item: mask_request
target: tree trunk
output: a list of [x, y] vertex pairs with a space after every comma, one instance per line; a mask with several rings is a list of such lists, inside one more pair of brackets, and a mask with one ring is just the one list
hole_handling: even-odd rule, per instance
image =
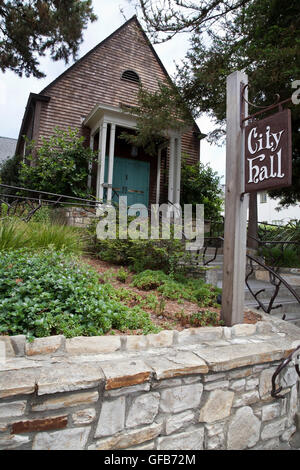
[[252, 249], [253, 250], [257, 250], [258, 248], [258, 242], [253, 238], [258, 239], [258, 225], [257, 202], [257, 193], [250, 193], [249, 204], [249, 208], [248, 229], [248, 233], [247, 244], [248, 248]]

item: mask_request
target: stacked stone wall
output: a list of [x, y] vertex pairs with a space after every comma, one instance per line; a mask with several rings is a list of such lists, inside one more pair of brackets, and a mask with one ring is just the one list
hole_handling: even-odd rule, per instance
[[299, 406], [299, 380], [294, 366], [291, 362], [282, 372], [277, 381], [285, 398], [278, 400], [271, 396], [272, 377], [277, 367], [300, 343], [300, 329], [279, 320], [265, 319], [255, 325], [237, 325], [231, 328], [198, 328], [181, 331], [164, 331], [157, 335], [137, 336], [79, 338], [67, 339], [62, 336], [38, 339], [28, 344], [23, 336], [0, 339], [2, 358], [0, 365], [0, 449], [44, 450], [67, 449], [109, 450], [114, 449], [145, 450], [224, 450], [288, 448], [290, 439], [296, 431], [295, 421]]
[[59, 223], [63, 223], [67, 225], [81, 228], [85, 228], [94, 222], [99, 219], [96, 215], [96, 211], [92, 209], [90, 210], [84, 207], [73, 207], [65, 207], [54, 210], [52, 216], [54, 221], [58, 221]]

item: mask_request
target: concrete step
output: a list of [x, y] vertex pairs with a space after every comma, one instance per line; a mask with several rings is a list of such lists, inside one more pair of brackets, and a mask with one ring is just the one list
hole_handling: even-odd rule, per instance
[[[295, 324], [296, 326], [300, 326], [300, 312], [291, 312], [286, 314], [285, 321]], [[277, 311], [274, 311], [271, 315], [276, 318], [282, 319], [283, 314], [281, 313], [274, 313]]]
[[[216, 249], [213, 247], [207, 247], [206, 252], [207, 255], [211, 255], [212, 253], [214, 256]], [[223, 255], [223, 248], [218, 248], [217, 253], [219, 255]], [[201, 249], [200, 252], [201, 253], [205, 250], [203, 249]]]
[[[272, 310], [272, 314], [276, 312], [280, 315], [286, 314], [295, 312], [299, 312], [299, 319], [300, 317], [300, 304], [295, 300], [296, 301], [290, 300], [288, 300], [284, 298], [276, 298], [274, 303], [276, 307], [276, 305], [280, 304], [282, 306]], [[245, 306], [246, 304], [249, 308], [253, 307], [254, 308], [258, 305], [253, 297], [253, 300], [251, 300], [245, 301]], [[263, 302], [266, 307], [268, 306], [268, 300], [264, 301], [266, 302]]]
[[[276, 316], [280, 319], [285, 314], [288, 319], [292, 322], [296, 324], [300, 324], [300, 305], [295, 298], [288, 289], [282, 286], [279, 292], [278, 296], [275, 300], [275, 305], [281, 304], [280, 308], [273, 309], [271, 314]], [[267, 307], [270, 300], [274, 292], [274, 287], [267, 283], [263, 281], [254, 280], [250, 280], [250, 285], [252, 289], [256, 292], [262, 289], [266, 289], [260, 293], [258, 297]], [[257, 303], [245, 284], [245, 305], [250, 308], [257, 308], [258, 304]], [[300, 286], [295, 286], [295, 290], [300, 296]], [[222, 280], [218, 280], [218, 287], [222, 288]]]
[[[217, 256], [212, 262], [211, 260], [215, 257], [211, 256], [206, 256], [204, 260], [204, 262], [205, 262], [211, 261], [209, 263], [208, 266], [219, 266], [221, 270], [222, 268], [223, 270], [223, 259], [221, 259]], [[201, 257], [193, 257], [192, 260], [192, 262], [197, 264], [200, 266], [204, 265], [203, 264], [203, 258]]]
[[[257, 281], [250, 280], [249, 284], [255, 293], [263, 288], [265, 290], [259, 294], [258, 298], [262, 300], [271, 298], [274, 292], [275, 287], [269, 284], [265, 283], [261, 283], [261, 284]], [[280, 298], [288, 301], [296, 299], [291, 292], [284, 286], [281, 286], [279, 292]], [[253, 297], [245, 284], [245, 301], [252, 301]], [[292, 287], [300, 297], [300, 286]]]
[[[223, 255], [219, 255], [219, 253], [215, 258], [215, 255], [214, 254], [208, 255], [210, 254], [206, 254], [204, 258], [205, 258], [205, 261], [209, 262], [207, 261], [214, 260], [209, 263], [210, 264], [215, 263], [213, 264], [219, 263], [217, 264], [223, 265]], [[202, 257], [200, 257], [200, 260], [202, 260]]]
[[[271, 314], [281, 319], [285, 313], [287, 321], [288, 321], [300, 327], [300, 305], [289, 289], [282, 285], [280, 288], [279, 295], [275, 300], [275, 305], [281, 304], [281, 306], [275, 309], [273, 309]], [[273, 295], [275, 287], [268, 282], [251, 278], [249, 281], [250, 286], [255, 293], [263, 289], [265, 290], [259, 294], [258, 298], [267, 306]], [[223, 270], [223, 255], [218, 254], [215, 260], [210, 263], [207, 267], [211, 268], [215, 271], [217, 280], [217, 286], [222, 288]], [[245, 305], [250, 308], [256, 308], [259, 306], [245, 284]], [[296, 285], [292, 286], [296, 293], [300, 296], [299, 275], [293, 274], [293, 277], [286, 279], [288, 282], [294, 280]], [[199, 261], [200, 261], [199, 265], [200, 267], [202, 259], [200, 256]], [[210, 256], [206, 256], [207, 261]], [[214, 251], [210, 251], [214, 255]], [[193, 269], [197, 269], [196, 265]], [[286, 273], [282, 274], [286, 277]]]

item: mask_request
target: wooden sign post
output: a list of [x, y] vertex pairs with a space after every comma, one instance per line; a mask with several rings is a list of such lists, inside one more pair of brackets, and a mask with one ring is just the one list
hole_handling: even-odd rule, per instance
[[[249, 198], [248, 194], [268, 189], [275, 189], [290, 186], [292, 181], [292, 147], [291, 114], [290, 109], [282, 110], [282, 104], [289, 100], [269, 106], [262, 111], [248, 117], [248, 103], [247, 99], [248, 81], [248, 76], [240, 72], [235, 72], [227, 77], [227, 125], [226, 170], [225, 214], [224, 243], [223, 281], [222, 290], [222, 318], [227, 327], [239, 323], [243, 323], [244, 318], [244, 290], [246, 263], [246, 245], [247, 213]], [[257, 115], [279, 106], [279, 112], [261, 120], [253, 120]], [[244, 127], [250, 119], [251, 123]]]
[[[244, 145], [243, 132], [241, 124], [242, 98], [242, 88], [248, 84], [248, 76], [240, 72], [235, 72], [227, 77], [227, 133], [226, 156], [226, 181], [225, 206], [224, 251], [222, 296], [222, 318], [227, 327], [239, 323], [243, 323], [245, 278], [246, 262], [246, 235], [248, 200], [248, 195], [243, 196], [244, 190]], [[246, 102], [244, 101], [243, 115], [247, 115], [248, 111]]]

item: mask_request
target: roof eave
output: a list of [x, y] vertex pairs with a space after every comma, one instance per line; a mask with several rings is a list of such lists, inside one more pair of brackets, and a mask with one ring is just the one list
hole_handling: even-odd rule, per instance
[[49, 96], [32, 93], [30, 93], [25, 110], [25, 112], [22, 121], [20, 130], [19, 135], [17, 140], [16, 153], [17, 154], [19, 153], [19, 149], [21, 142], [22, 137], [24, 133], [24, 132], [31, 108], [32, 103], [39, 101], [42, 102], [47, 102], [51, 101]]

